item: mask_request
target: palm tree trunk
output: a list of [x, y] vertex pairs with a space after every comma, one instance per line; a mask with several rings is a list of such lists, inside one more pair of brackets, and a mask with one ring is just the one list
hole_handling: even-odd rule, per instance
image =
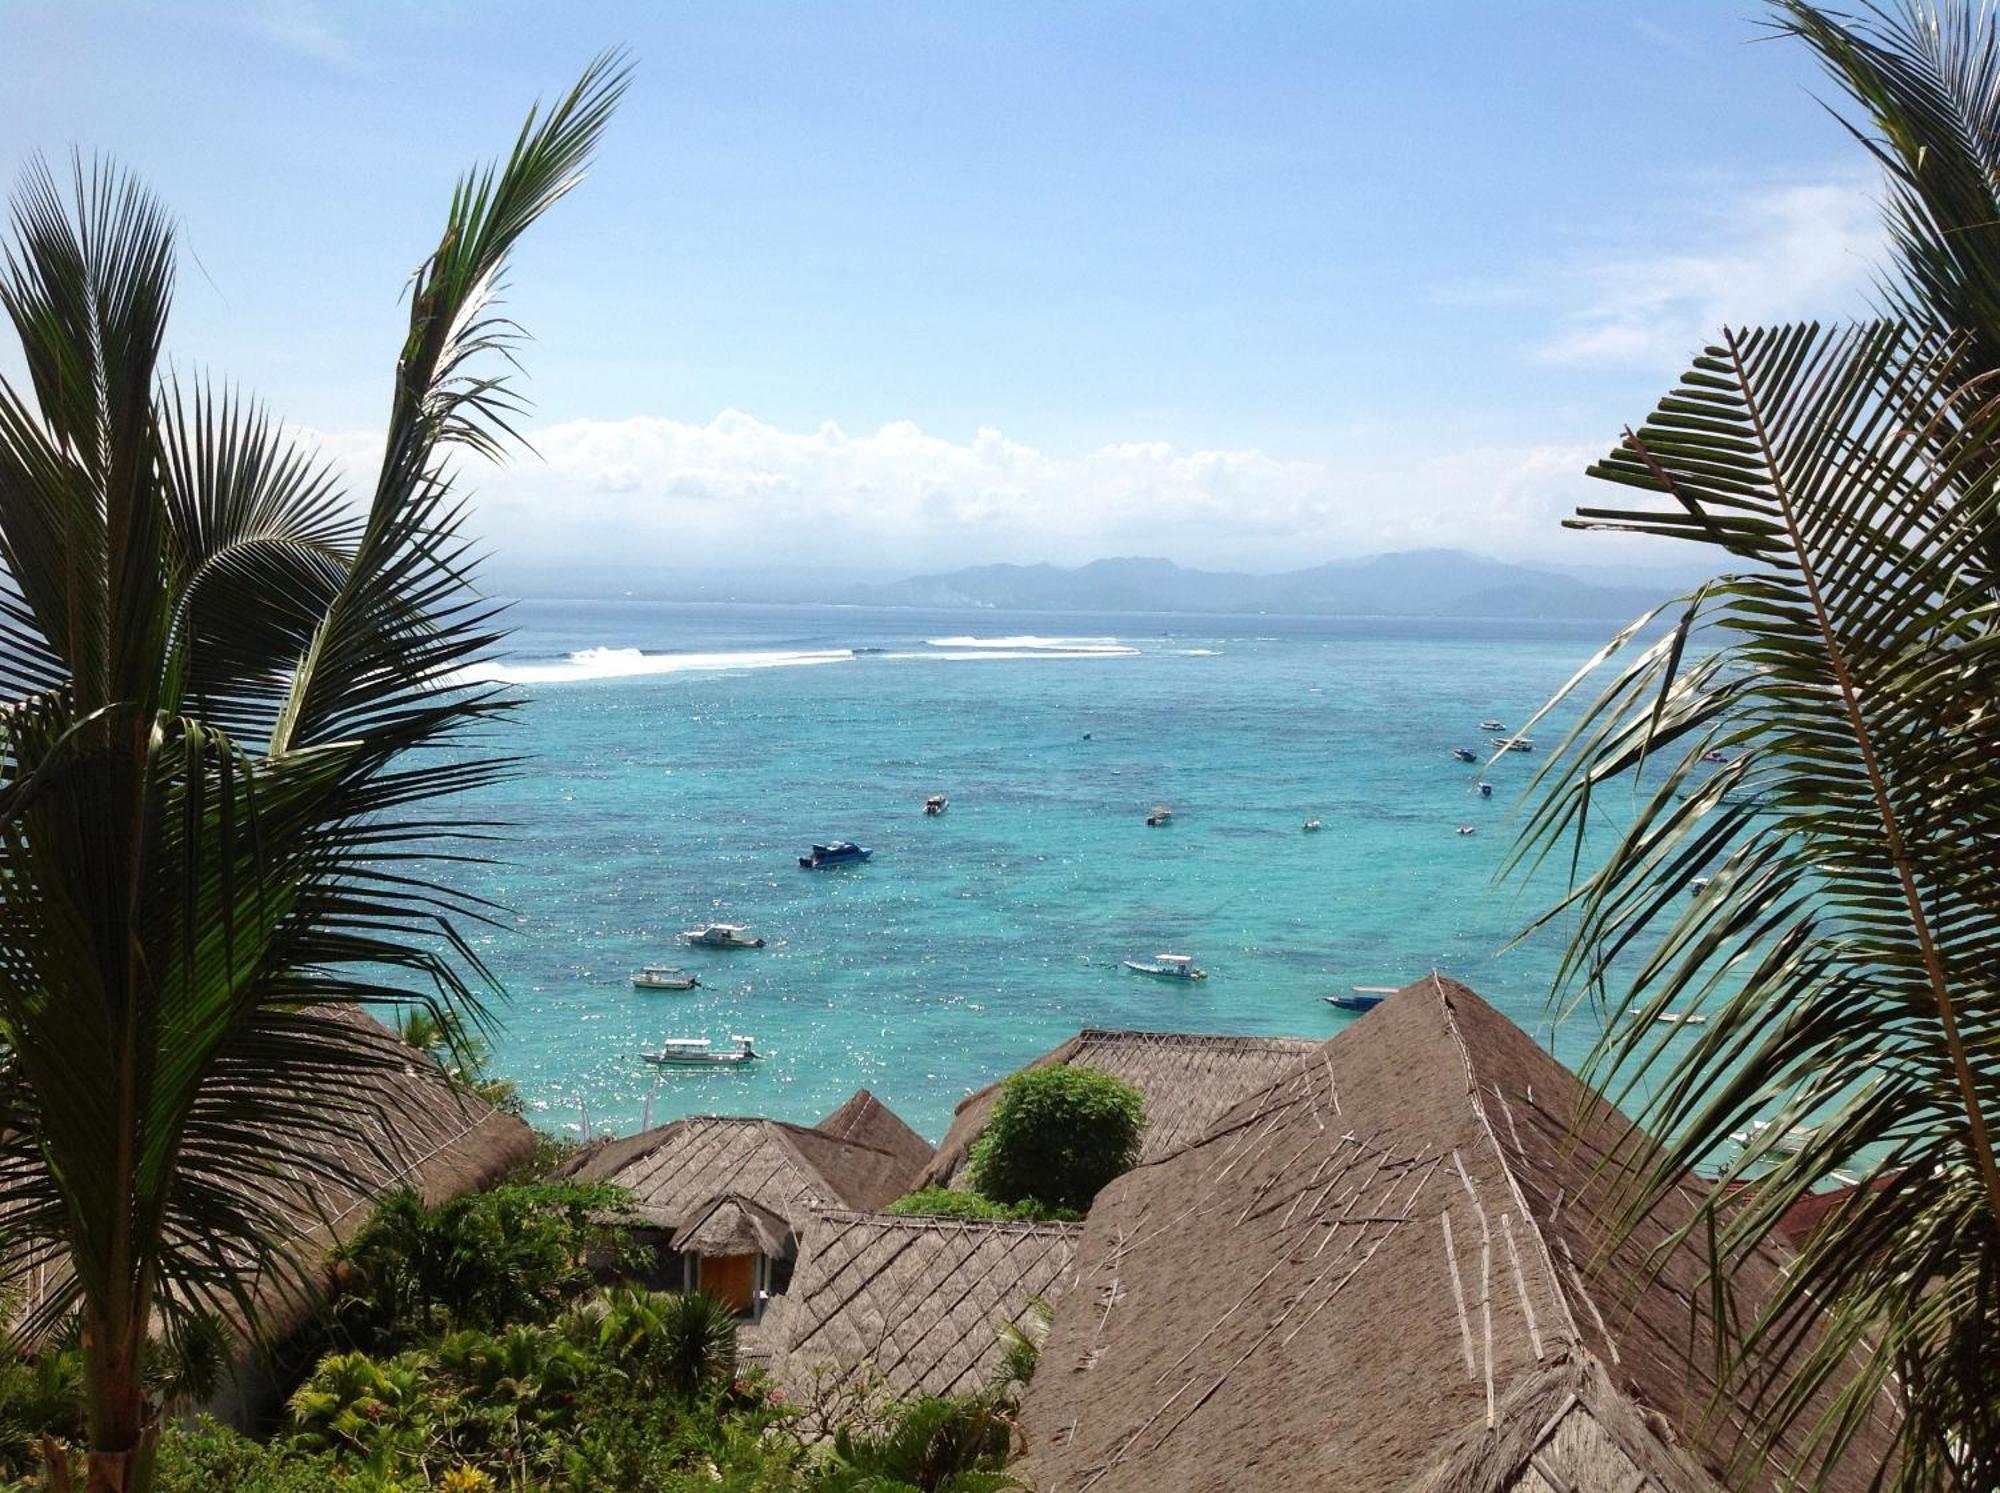
[[142, 1493], [151, 1486], [156, 1427], [150, 1424], [141, 1378], [141, 1356], [145, 1339], [143, 1315], [134, 1315], [123, 1321], [111, 1321], [101, 1314], [87, 1309], [83, 1337], [86, 1382], [91, 1413], [87, 1459], [87, 1493]]

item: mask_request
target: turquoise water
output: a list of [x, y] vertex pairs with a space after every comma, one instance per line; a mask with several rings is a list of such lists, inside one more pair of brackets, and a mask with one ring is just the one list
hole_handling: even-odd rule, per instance
[[[513, 924], [477, 940], [508, 993], [494, 1068], [519, 1083], [533, 1121], [560, 1134], [697, 1112], [762, 1113], [810, 1122], [864, 1084], [935, 1139], [959, 1099], [1089, 1024], [1329, 1036], [1350, 1020], [1319, 998], [1355, 984], [1400, 984], [1435, 968], [1459, 977], [1545, 1039], [1554, 939], [1500, 953], [1540, 900], [1495, 880], [1521, 789], [1539, 756], [1512, 755], [1490, 770], [1455, 763], [1452, 745], [1484, 746], [1483, 717], [1517, 726], [1612, 629], [1607, 625], [1068, 615], [619, 603], [523, 602], [506, 671], [530, 697], [506, 743], [533, 758], [527, 774], [480, 804], [515, 825], [507, 864], [475, 872], [471, 888], [507, 905]], [[656, 1074], [637, 1055], [666, 1036], [726, 1037], [751, 1033], [767, 1058], [745, 1070]], [[771, 942], [759, 952], [688, 949], [674, 935], [709, 919], [749, 922]], [[1131, 974], [1117, 961], [1165, 950], [1192, 953], [1211, 978], [1183, 987]], [[873, 847], [867, 866], [808, 873], [795, 863], [812, 842], [836, 836]], [[653, 961], [698, 971], [704, 987], [686, 994], [633, 991], [630, 971]], [[1564, 1026], [1555, 1048], [1573, 1062], [1591, 1034]], [[1175, 807], [1169, 828], [1143, 825], [1155, 801]], [[931, 792], [951, 796], [945, 816], [922, 814]]]

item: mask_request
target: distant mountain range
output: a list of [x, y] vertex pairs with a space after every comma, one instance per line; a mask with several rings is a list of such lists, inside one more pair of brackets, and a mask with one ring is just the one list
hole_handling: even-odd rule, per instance
[[1525, 619], [1630, 619], [1678, 589], [1665, 578], [1655, 585], [1598, 584], [1553, 570], [1501, 562], [1454, 550], [1419, 550], [1330, 563], [1275, 575], [1198, 570], [1155, 558], [1104, 559], [1071, 569], [1049, 565], [986, 565], [884, 583], [857, 585], [830, 599], [869, 605], [1015, 610], [1117, 611]]

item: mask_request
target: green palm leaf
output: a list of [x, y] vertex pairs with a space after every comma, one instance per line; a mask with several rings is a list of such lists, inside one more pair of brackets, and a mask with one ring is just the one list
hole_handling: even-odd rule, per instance
[[27, 1333], [81, 1322], [94, 1486], [143, 1487], [158, 1415], [139, 1378], [148, 1331], [193, 1341], [224, 1312], [252, 1325], [295, 1215], [323, 1188], [364, 1188], [369, 1071], [399, 1072], [409, 1050], [346, 1014], [359, 1002], [417, 1005], [452, 1031], [480, 1021], [489, 980], [463, 929], [491, 911], [448, 881], [454, 860], [478, 856], [490, 828], [449, 816], [440, 801], [507, 772], [475, 734], [513, 702], [463, 675], [499, 638], [494, 609], [470, 589], [462, 505], [440, 455], [451, 442], [498, 455], [514, 403], [503, 375], [484, 371], [509, 340], [490, 309], [513, 243], [577, 181], [626, 77], [607, 57], [547, 114], [532, 114], [507, 161], [461, 182], [439, 247], [418, 277], [380, 477], [357, 515], [325, 467], [241, 398], [155, 379], [172, 287], [173, 233], [153, 199], [109, 168], [76, 166], [67, 185], [32, 167], [17, 197], [0, 296], [23, 347], [31, 393], [0, 386], [0, 929], [0, 1261], [54, 1273]]

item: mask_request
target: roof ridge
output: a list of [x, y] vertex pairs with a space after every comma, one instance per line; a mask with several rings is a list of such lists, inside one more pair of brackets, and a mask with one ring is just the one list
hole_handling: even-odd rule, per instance
[[[1581, 1333], [1568, 1287], [1555, 1261], [1540, 1219], [1529, 1206], [1515, 1169], [1514, 1161], [1502, 1143], [1486, 1109], [1469, 1046], [1453, 1012], [1450, 994], [1436, 968], [1428, 977], [1448, 1034], [1459, 1054], [1466, 1073], [1466, 1090], [1471, 1109], [1495, 1158], [1521, 1218], [1526, 1233], [1531, 1237], [1551, 1287], [1555, 1302], [1562, 1312], [1568, 1342], [1586, 1350], [1589, 1345]], [[1574, 1288], [1585, 1297], [1593, 1316], [1597, 1316], [1597, 1307], [1578, 1279]]]
[[803, 1125], [795, 1122], [762, 1116], [763, 1122], [788, 1132], [809, 1134], [835, 1144], [852, 1146], [898, 1160], [896, 1153], [883, 1146], [820, 1129], [817, 1125]]
[[1067, 1236], [1081, 1233], [1086, 1224], [1080, 1221], [979, 1218], [930, 1215], [902, 1215], [843, 1207], [818, 1207], [814, 1216], [844, 1223], [868, 1223], [889, 1227], [989, 1233], [1047, 1233]]

